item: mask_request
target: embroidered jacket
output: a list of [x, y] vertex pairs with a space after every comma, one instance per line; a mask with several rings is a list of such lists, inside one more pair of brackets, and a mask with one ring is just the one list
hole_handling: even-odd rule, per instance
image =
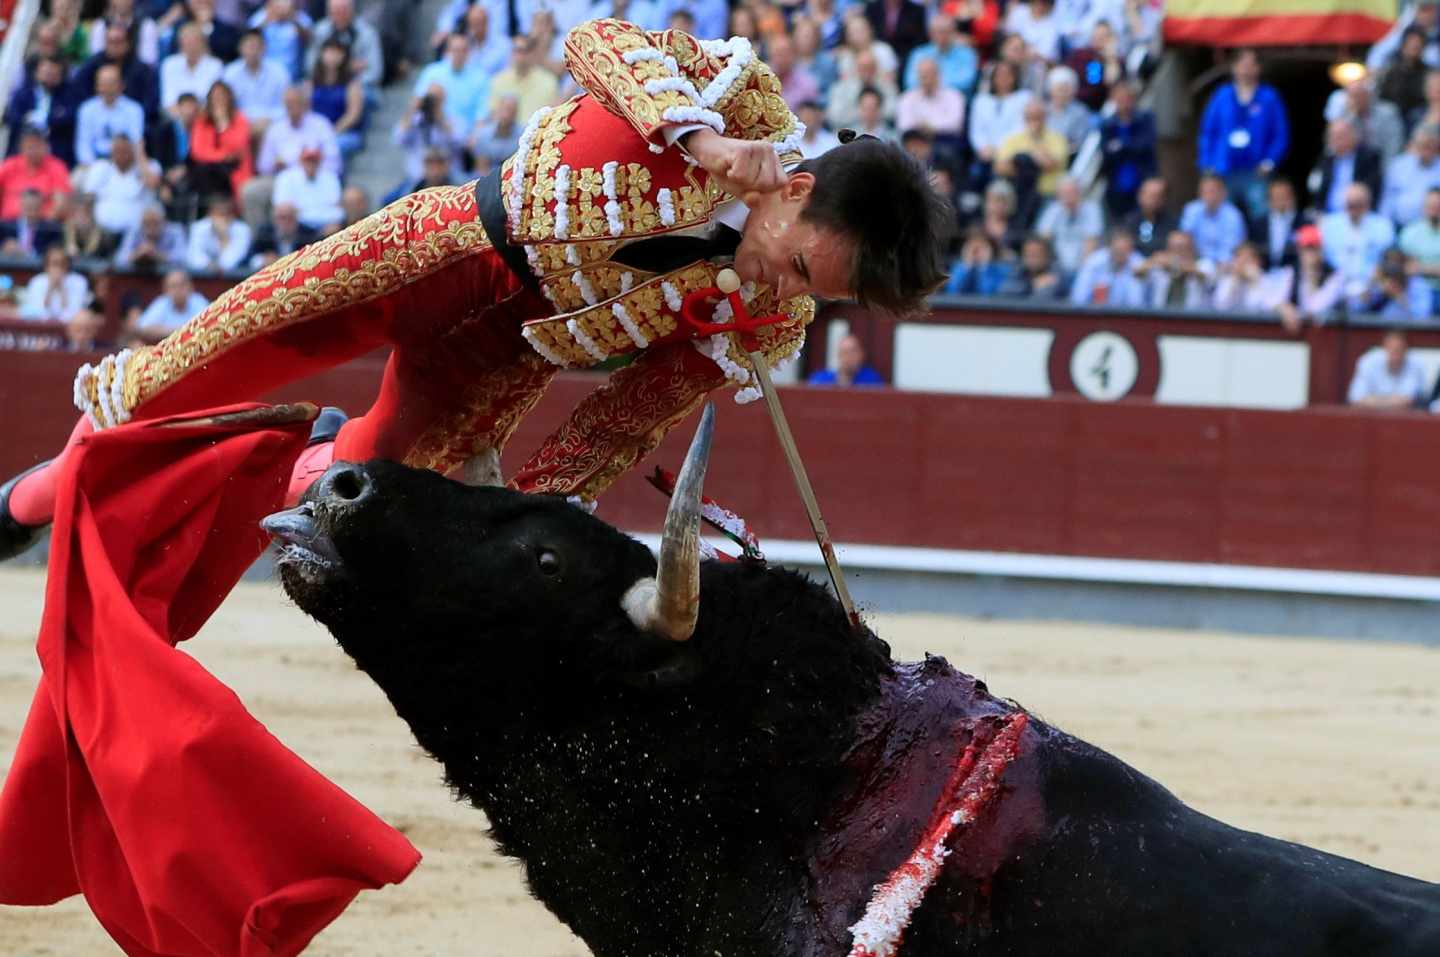
[[[621, 244], [702, 226], [711, 220], [718, 206], [732, 198], [677, 146], [668, 146], [666, 130], [702, 124], [730, 137], [770, 140], [784, 161], [799, 161], [798, 143], [805, 130], [782, 100], [777, 76], [756, 57], [747, 40], [699, 41], [679, 31], [649, 32], [627, 22], [610, 19], [587, 22], [570, 31], [565, 43], [567, 67], [585, 92], [564, 104], [536, 112], [522, 133], [515, 154], [503, 165], [501, 189], [510, 241], [521, 246], [556, 315], [526, 323], [523, 335], [546, 360], [564, 367], [585, 367], [653, 344], [695, 338], [678, 314], [686, 293], [715, 285], [716, 265], [701, 260], [664, 274], [651, 274], [610, 260]], [[767, 357], [773, 364], [796, 355], [815, 307], [809, 296], [794, 297], [776, 306], [771, 289], [748, 286], [744, 292], [755, 314], [784, 312], [793, 319], [759, 334]], [[738, 385], [750, 383], [747, 356], [730, 334], [694, 342]]]

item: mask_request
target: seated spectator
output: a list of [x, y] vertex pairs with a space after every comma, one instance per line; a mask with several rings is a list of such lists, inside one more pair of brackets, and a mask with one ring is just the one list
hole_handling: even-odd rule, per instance
[[[223, 63], [229, 63], [239, 55], [240, 30], [235, 24], [217, 17], [215, 0], [184, 0], [184, 11], [169, 36], [161, 42], [165, 53], [175, 52], [179, 45], [179, 31], [189, 22], [198, 26], [211, 53]], [[227, 3], [227, 7], [232, 8], [238, 15], [241, 11], [239, 4]]]
[[[875, 58], [878, 69], [878, 76], [888, 79], [891, 89], [895, 88], [901, 62], [893, 48], [886, 41], [876, 38], [872, 23], [860, 16], [850, 16], [843, 22], [844, 43], [835, 50], [836, 63], [841, 81], [859, 76], [859, 60], [868, 53]], [[875, 82], [862, 77], [867, 82]]]
[[113, 65], [104, 65], [96, 73], [95, 95], [82, 103], [78, 111], [75, 154], [78, 162], [87, 165], [109, 157], [110, 148], [117, 134], [124, 134], [131, 143], [143, 142], [145, 128], [145, 114], [140, 104], [122, 94], [120, 70]]
[[[482, 3], [473, 3], [463, 15], [463, 22], [453, 27], [464, 35], [469, 50], [466, 62], [467, 69], [487, 77], [493, 76], [505, 68], [510, 56], [511, 46], [504, 30], [491, 30], [489, 11]], [[445, 38], [441, 35], [430, 46], [439, 47], [442, 55]]]
[[1426, 74], [1431, 67], [1424, 62], [1422, 55], [1429, 39], [1422, 29], [1411, 27], [1402, 36], [1401, 46], [1397, 57], [1381, 73], [1378, 82], [1377, 95], [1383, 100], [1395, 104], [1402, 118], [1408, 117], [1425, 106], [1424, 86]]
[[266, 58], [264, 34], [254, 29], [247, 29], [239, 41], [240, 58], [225, 67], [221, 77], [234, 91], [237, 110], [246, 117], [257, 137], [262, 136], [269, 123], [279, 119], [283, 114], [283, 91], [292, 83], [288, 71], [276, 62]]
[[1246, 241], [1238, 247], [1231, 262], [1223, 271], [1215, 286], [1213, 304], [1215, 310], [1260, 313], [1276, 311], [1290, 299], [1294, 276], [1293, 270], [1287, 266], [1268, 270], [1263, 267], [1259, 246]]
[[160, 76], [160, 89], [161, 105], [167, 110], [173, 110], [181, 94], [188, 93], [203, 101], [213, 83], [220, 79], [223, 69], [221, 61], [210, 52], [205, 36], [199, 24], [190, 21], [180, 28], [178, 34], [178, 51], [165, 58], [161, 65]]
[[217, 194], [210, 199], [208, 215], [192, 223], [189, 232], [186, 264], [191, 272], [209, 274], [224, 273], [236, 270], [242, 266], [251, 246], [252, 234], [247, 224], [236, 218], [234, 200], [227, 194]]
[[289, 83], [298, 82], [304, 74], [303, 59], [307, 37], [313, 25], [311, 17], [297, 6], [296, 0], [266, 0], [265, 4], [252, 16], [247, 25], [261, 33], [264, 40], [264, 57], [285, 69]]
[[1066, 293], [1066, 284], [1055, 263], [1051, 245], [1042, 235], [1031, 235], [1022, 242], [1019, 268], [1013, 271], [997, 291], [997, 295], [1046, 301], [1062, 300]]
[[122, 27], [117, 25], [105, 28], [103, 47], [77, 68], [72, 81], [74, 86], [86, 95], [95, 89], [98, 72], [104, 65], [113, 65], [119, 69], [122, 83], [122, 93], [140, 104], [149, 119], [159, 111], [160, 83], [156, 67], [140, 59], [136, 54], [132, 36]]
[[331, 123], [343, 162], [364, 146], [365, 96], [363, 86], [349, 66], [347, 49], [332, 37], [322, 47], [311, 77], [312, 109]]
[[1212, 263], [1198, 258], [1195, 241], [1182, 227], [1168, 234], [1165, 250], [1152, 255], [1137, 266], [1134, 273], [1145, 282], [1145, 304], [1152, 308], [1174, 310], [1204, 310], [1212, 308], [1212, 286], [1214, 278], [1214, 267]]
[[151, 145], [151, 157], [161, 165], [165, 181], [161, 194], [163, 200], [187, 211], [186, 219], [193, 218], [193, 210], [199, 206], [191, 172], [193, 129], [201, 111], [199, 103], [191, 93], [181, 94], [173, 113], [163, 113], [157, 124], [150, 126], [148, 141]]
[[972, 227], [962, 245], [960, 255], [953, 266], [950, 277], [943, 289], [945, 293], [959, 295], [994, 295], [1006, 283], [1014, 270], [1013, 254], [1003, 248], [978, 227]]
[[437, 101], [443, 104], [450, 128], [460, 135], [472, 128], [478, 119], [489, 112], [489, 76], [467, 67], [469, 52], [468, 42], [460, 34], [452, 34], [447, 40], [445, 57], [426, 66], [420, 73], [413, 89], [415, 98], [438, 97]]
[[1411, 260], [1413, 273], [1424, 278], [1430, 283], [1433, 293], [1440, 297], [1440, 187], [1432, 187], [1425, 195], [1421, 216], [1408, 224], [1400, 233], [1398, 244], [1400, 250]]
[[1409, 149], [1391, 161], [1386, 171], [1379, 209], [1379, 213], [1402, 227], [1419, 218], [1426, 194], [1431, 188], [1440, 187], [1440, 127], [1422, 126], [1414, 130]]
[[1060, 54], [1061, 33], [1063, 25], [1055, 12], [1054, 0], [1031, 0], [1013, 4], [1008, 8], [1005, 21], [1005, 32], [1023, 37], [1027, 46], [1042, 60], [1052, 63], [1058, 61]]
[[1344, 290], [1344, 277], [1329, 266], [1325, 260], [1319, 228], [1313, 224], [1301, 227], [1296, 236], [1297, 254], [1298, 258], [1290, 300], [1279, 307], [1282, 322], [1291, 332], [1298, 331], [1303, 320], [1319, 323], [1327, 321], [1337, 306], [1343, 302]]
[[102, 228], [96, 219], [94, 209], [96, 200], [89, 194], [81, 192], [73, 195], [67, 213], [62, 222], [62, 245], [67, 255], [74, 259], [109, 259], [116, 246], [116, 237]]
[[960, 91], [941, 86], [939, 68], [934, 60], [924, 59], [916, 65], [918, 84], [900, 96], [897, 103], [897, 126], [901, 131], [918, 130], [928, 133], [958, 137], [963, 126], [965, 103]]
[[844, 387], [861, 386], [881, 386], [885, 384], [883, 377], [865, 362], [866, 357], [863, 345], [855, 334], [848, 334], [841, 338], [836, 347], [836, 365], [834, 369], [819, 370], [809, 377], [807, 384]]
[[1395, 261], [1388, 255], [1377, 271], [1374, 284], [1367, 289], [1358, 311], [1391, 322], [1401, 323], [1420, 322], [1434, 319], [1434, 297], [1429, 284], [1422, 278], [1408, 273], [1404, 254], [1392, 249]]
[[1198, 164], [1202, 170], [1222, 175], [1229, 191], [1251, 216], [1262, 216], [1264, 208], [1264, 182], [1285, 158], [1289, 145], [1289, 126], [1284, 102], [1275, 88], [1260, 82], [1261, 63], [1254, 49], [1238, 50], [1232, 62], [1232, 81], [1217, 88], [1208, 101], [1200, 123]]
[[227, 190], [238, 199], [245, 184], [253, 174], [251, 155], [251, 132], [247, 117], [238, 110], [233, 92], [227, 83], [222, 80], [213, 84], [206, 98], [204, 111], [197, 116], [190, 131], [190, 166], [194, 188], [205, 196]]
[[[529, 35], [535, 52], [535, 65], [542, 71], [550, 73], [558, 81], [567, 75], [567, 67], [564, 61], [564, 32], [559, 30], [554, 9], [546, 3], [537, 7], [532, 16]], [[777, 13], [778, 24], [775, 29], [767, 30], [767, 35], [778, 35], [783, 28], [783, 20]], [[755, 45], [758, 50], [761, 45], [758, 39]]]
[[864, 6], [864, 17], [871, 27], [877, 39], [886, 43], [893, 49], [897, 58], [897, 71], [893, 74], [898, 80], [898, 65], [903, 65], [913, 49], [926, 41], [926, 7], [912, 0], [870, 0]]
[[[1113, 111], [1101, 121], [1101, 172], [1106, 177], [1105, 204], [1111, 216], [1117, 218], [1130, 215], [1136, 208], [1136, 193], [1142, 183], [1155, 174], [1157, 166], [1155, 117], [1151, 112], [1138, 109], [1135, 89], [1127, 80], [1116, 84], [1111, 95]], [[1142, 247], [1146, 241], [1144, 237], [1140, 237]]]
[[827, 116], [832, 129], [854, 128], [859, 121], [859, 101], [861, 93], [868, 88], [878, 90], [882, 97], [882, 116], [893, 116], [897, 95], [894, 81], [883, 76], [874, 53], [867, 51], [859, 54], [855, 61], [852, 75], [841, 79], [829, 92]]
[[[442, 149], [452, 156], [452, 166], [459, 166], [462, 151], [461, 132], [454, 129], [445, 107], [443, 90], [437, 87], [424, 97], [413, 99], [408, 110], [393, 134], [393, 142], [404, 149], [405, 155], [405, 177], [400, 186], [419, 178], [423, 173], [424, 156], [432, 149]], [[486, 171], [504, 161], [515, 150], [513, 144], [510, 151], [498, 159], [490, 152], [485, 153]], [[519, 129], [518, 118], [508, 124], [515, 134], [515, 143], [518, 144]], [[513, 105], [513, 97], [504, 101]]]
[[184, 228], [177, 223], [167, 221], [163, 204], [153, 202], [145, 207], [138, 224], [124, 235], [114, 258], [116, 269], [153, 273], [159, 273], [184, 266], [187, 253], [187, 240]]
[[1428, 392], [1424, 367], [1409, 353], [1408, 340], [1403, 331], [1396, 329], [1386, 332], [1380, 346], [1370, 349], [1359, 358], [1348, 392], [1348, 403], [1379, 409], [1410, 409], [1422, 405]]
[[87, 169], [82, 186], [83, 191], [94, 199], [94, 216], [101, 228], [112, 235], [115, 241], [139, 224], [145, 207], [156, 200], [161, 183], [161, 170], [159, 164], [140, 153], [133, 142], [122, 133], [114, 137], [109, 158], [97, 161]]
[[477, 123], [468, 144], [475, 161], [476, 175], [481, 175], [501, 166], [505, 160], [515, 152], [523, 125], [518, 115], [518, 101], [512, 96], [506, 96], [497, 102], [491, 117]]
[[92, 352], [107, 351], [113, 348], [113, 344], [101, 341], [99, 338], [104, 326], [104, 316], [94, 308], [87, 307], [79, 311], [66, 325], [67, 345], [71, 352]]
[[1106, 247], [1092, 252], [1084, 260], [1070, 289], [1070, 301], [1077, 305], [1106, 305], [1124, 308], [1137, 308], [1145, 305], [1145, 288], [1136, 272], [1142, 265], [1141, 257], [1135, 250], [1133, 237], [1124, 228], [1112, 228], [1108, 234]]
[[249, 262], [252, 269], [258, 269], [319, 239], [319, 234], [301, 223], [297, 207], [288, 203], [274, 205], [270, 222], [262, 225], [254, 234]]
[[312, 74], [320, 52], [326, 41], [334, 37], [349, 53], [351, 67], [368, 92], [379, 88], [384, 72], [383, 52], [378, 33], [368, 22], [356, 16], [354, 0], [326, 0], [327, 16], [315, 25], [306, 56], [305, 71]]
[[1296, 231], [1312, 222], [1310, 215], [1297, 209], [1294, 186], [1285, 177], [1273, 177], [1267, 188], [1267, 210], [1265, 216], [1256, 220], [1251, 226], [1250, 239], [1258, 248], [1263, 266], [1267, 269], [1295, 266], [1298, 258], [1295, 242]]
[[0, 220], [0, 255], [40, 260], [50, 247], [59, 244], [62, 238], [61, 225], [56, 221], [43, 215], [45, 197], [38, 190], [30, 189], [20, 193], [16, 215]]
[[452, 185], [456, 185], [458, 179], [454, 176], [452, 158], [448, 152], [439, 148], [432, 148], [426, 156], [422, 166], [422, 175], [417, 179], [403, 184], [382, 200], [382, 205], [386, 205], [402, 197], [423, 189]]
[[72, 271], [70, 257], [58, 246], [51, 246], [44, 255], [44, 269], [28, 282], [20, 297], [19, 317], [23, 319], [50, 322], [69, 322], [82, 310], [89, 306], [91, 299], [90, 285], [83, 275]]
[[130, 324], [126, 330], [129, 337], [144, 343], [155, 343], [180, 327], [208, 306], [209, 300], [195, 289], [190, 276], [185, 270], [176, 268], [166, 273], [162, 293], [149, 303], [137, 320]]
[[1077, 81], [1074, 71], [1064, 66], [1056, 66], [1048, 72], [1046, 82], [1048, 97], [1047, 125], [1063, 133], [1069, 145], [1069, 152], [1073, 157], [1095, 125], [1095, 116], [1087, 107], [1076, 100]]
[[1400, 15], [1386, 34], [1372, 45], [1366, 57], [1367, 72], [1377, 73], [1385, 69], [1397, 55], [1406, 33], [1412, 27], [1418, 27], [1427, 40], [1421, 56], [1431, 66], [1440, 67], [1440, 4], [1435, 0], [1421, 0], [1404, 5]]
[[1327, 214], [1320, 221], [1322, 245], [1327, 261], [1344, 277], [1347, 298], [1354, 299], [1363, 293], [1378, 265], [1383, 254], [1395, 240], [1394, 226], [1387, 218], [1371, 211], [1371, 198], [1368, 188], [1358, 183], [1353, 183], [1346, 189], [1343, 212]]
[[1116, 33], [1109, 21], [1101, 20], [1092, 25], [1088, 46], [1077, 47], [1063, 61], [1077, 76], [1076, 99], [1094, 112], [1099, 112], [1105, 105], [1112, 87], [1124, 81], [1126, 72]]
[[342, 191], [341, 202], [343, 213], [342, 228], [348, 227], [368, 217], [374, 210], [371, 204], [369, 196], [363, 188], [358, 186], [349, 186]]
[[146, 64], [153, 66], [159, 61], [159, 32], [156, 22], [142, 12], [137, 13], [135, 0], [107, 0], [103, 15], [90, 22], [87, 32], [91, 55], [96, 54], [104, 50], [106, 33], [112, 28], [122, 31], [134, 38], [137, 56]]
[[853, 127], [857, 134], [871, 136], [887, 142], [897, 142], [896, 132], [885, 117], [883, 110], [883, 97], [881, 92], [873, 87], [867, 87], [860, 92], [856, 120]]
[[344, 217], [340, 202], [342, 189], [339, 178], [332, 172], [322, 167], [322, 154], [318, 148], [311, 147], [302, 151], [298, 165], [288, 167], [276, 176], [272, 205], [289, 204], [297, 209], [301, 223], [311, 229], [325, 233], [333, 232]]
[[1040, 100], [1032, 99], [1024, 107], [1022, 129], [1005, 137], [995, 153], [995, 172], [1015, 181], [1020, 200], [1021, 215], [1026, 215], [1028, 194], [1047, 198], [1053, 196], [1068, 164], [1068, 144], [1063, 134], [1048, 125], [1046, 108]]
[[540, 52], [533, 40], [518, 35], [512, 41], [511, 65], [491, 79], [488, 109], [493, 111], [500, 97], [513, 96], [518, 102], [518, 116], [527, 119], [537, 110], [555, 103], [558, 98], [558, 82], [556, 76], [548, 70], [539, 67]]
[[13, 220], [20, 216], [21, 196], [27, 191], [35, 191], [41, 198], [41, 216], [52, 217], [58, 206], [72, 190], [69, 173], [61, 161], [50, 154], [47, 139], [43, 129], [26, 126], [19, 131], [20, 148], [19, 153], [0, 163], [0, 220]]
[[993, 180], [986, 189], [982, 200], [980, 228], [997, 246], [1012, 255], [1018, 250], [1027, 233], [1017, 216], [1018, 198], [1014, 187], [1006, 180]]
[[1166, 181], [1160, 177], [1151, 177], [1143, 182], [1137, 195], [1138, 199], [1137, 207], [1122, 223], [1135, 239], [1136, 248], [1142, 256], [1148, 257], [1165, 248], [1169, 233], [1178, 226], [1177, 220], [1166, 208]]
[[1327, 101], [1324, 116], [1329, 121], [1343, 117], [1350, 120], [1360, 135], [1363, 143], [1379, 152], [1383, 163], [1387, 163], [1403, 149], [1405, 141], [1404, 123], [1397, 106], [1374, 96], [1373, 81], [1367, 76], [1350, 83], [1346, 88], [1334, 92]]
[[1098, 247], [1104, 231], [1104, 219], [1098, 204], [1091, 200], [1083, 200], [1079, 184], [1073, 177], [1065, 176], [1060, 180], [1055, 197], [1042, 211], [1035, 227], [1035, 232], [1053, 246], [1055, 258], [1061, 270], [1072, 274], [1079, 269], [1083, 260]]
[[968, 34], [961, 34], [954, 18], [943, 13], [936, 13], [930, 17], [928, 28], [929, 42], [921, 45], [913, 50], [906, 64], [904, 83], [905, 90], [912, 89], [919, 85], [919, 63], [927, 59], [937, 64], [944, 87], [968, 94], [973, 89], [978, 78], [979, 60]]
[[806, 125], [806, 131], [800, 140], [799, 149], [805, 159], [812, 159], [839, 145], [838, 137], [827, 125], [823, 108], [818, 101], [811, 101], [801, 104], [797, 112], [799, 119]]
[[1309, 186], [1313, 203], [1321, 214], [1342, 211], [1345, 191], [1352, 182], [1360, 182], [1367, 186], [1373, 195], [1380, 195], [1383, 168], [1380, 153], [1361, 143], [1354, 121], [1341, 117], [1329, 122], [1326, 132], [1326, 149], [1322, 158], [1310, 175]]
[[274, 190], [274, 178], [280, 171], [298, 165], [300, 153], [307, 148], [321, 149], [323, 166], [338, 176], [342, 168], [337, 140], [330, 122], [310, 109], [310, 97], [306, 87], [298, 85], [287, 89], [283, 98], [285, 114], [280, 121], [271, 124], [261, 142], [256, 163], [256, 174], [243, 188], [242, 193], [247, 221], [259, 224], [267, 219], [270, 200]]
[[1182, 211], [1179, 228], [1188, 233], [1199, 256], [1212, 263], [1228, 262], [1237, 246], [1246, 238], [1245, 221], [1239, 210], [1229, 202], [1225, 182], [1218, 174], [1208, 173], [1201, 176], [1198, 198], [1187, 203]]
[[781, 95], [793, 111], [801, 102], [817, 99], [821, 94], [819, 82], [806, 66], [799, 63], [794, 41], [787, 35], [782, 33], [772, 37], [767, 45], [767, 61], [781, 84]]
[[[62, 164], [69, 166], [75, 163], [74, 151], [77, 104], [70, 84], [66, 84], [64, 64], [54, 57], [44, 57], [37, 62], [34, 73], [17, 87], [5, 109], [3, 119], [6, 128], [12, 131], [29, 128], [39, 130], [46, 139], [50, 151]], [[13, 154], [20, 145], [12, 135], [8, 149]]]
[[1018, 75], [1014, 66], [1002, 60], [995, 64], [991, 72], [987, 89], [976, 96], [972, 104], [969, 131], [970, 144], [978, 161], [987, 165], [993, 163], [1000, 145], [1006, 138], [1024, 129], [1024, 109], [1032, 98], [1031, 92], [1019, 88]]

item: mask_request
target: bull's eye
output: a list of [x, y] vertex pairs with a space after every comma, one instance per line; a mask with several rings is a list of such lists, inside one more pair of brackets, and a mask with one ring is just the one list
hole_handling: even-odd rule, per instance
[[558, 556], [553, 551], [547, 550], [542, 550], [537, 557], [537, 563], [539, 568], [542, 573], [548, 576], [555, 576], [559, 574], [561, 570], [561, 562]]

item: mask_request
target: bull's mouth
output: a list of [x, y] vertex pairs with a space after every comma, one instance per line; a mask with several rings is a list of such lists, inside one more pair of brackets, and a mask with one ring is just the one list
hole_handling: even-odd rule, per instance
[[261, 521], [261, 528], [273, 537], [280, 548], [276, 563], [283, 569], [293, 569], [303, 576], [316, 579], [340, 573], [343, 569], [341, 558], [333, 541], [317, 521], [311, 503], [302, 503], [297, 507], [272, 514]]

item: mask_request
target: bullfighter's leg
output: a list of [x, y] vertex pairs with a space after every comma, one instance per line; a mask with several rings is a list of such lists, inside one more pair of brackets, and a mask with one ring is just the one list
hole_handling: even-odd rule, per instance
[[[369, 413], [348, 423], [337, 438], [338, 455], [359, 458], [382, 456], [409, 461], [412, 445], [436, 445], [436, 424], [452, 415], [458, 396], [475, 403], [474, 382], [481, 370], [499, 369], [524, 347], [518, 324], [543, 310], [544, 302], [526, 292], [491, 246], [477, 217], [473, 187], [459, 186], [426, 190], [401, 199], [357, 224], [262, 269], [225, 292], [202, 313], [158, 344], [109, 357], [79, 376], [76, 392], [90, 426], [101, 427], [255, 398], [276, 387], [332, 367], [386, 345], [394, 345], [379, 398]], [[49, 522], [55, 501], [52, 469], [41, 469], [10, 490], [10, 514], [27, 526]], [[435, 451], [437, 463], [461, 448]], [[487, 325], [508, 333], [483, 335]]]
[[727, 381], [717, 366], [687, 342], [679, 342], [644, 350], [633, 363], [613, 373], [607, 382], [582, 400], [569, 418], [553, 433], [511, 479], [510, 486], [518, 491], [573, 495], [592, 501], [621, 475], [660, 443], [666, 433], [699, 406], [707, 394]]

